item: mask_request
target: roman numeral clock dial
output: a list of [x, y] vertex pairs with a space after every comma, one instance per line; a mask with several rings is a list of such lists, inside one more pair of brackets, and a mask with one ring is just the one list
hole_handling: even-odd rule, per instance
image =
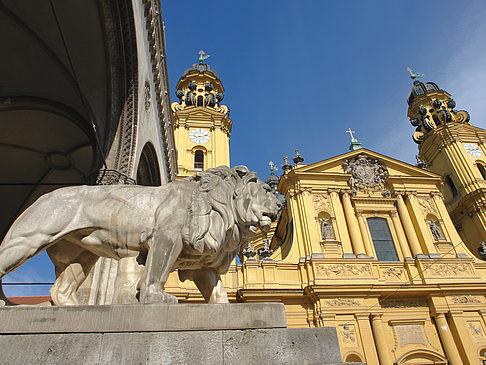
[[200, 129], [195, 129], [190, 132], [189, 135], [190, 140], [194, 143], [198, 144], [202, 144], [207, 143], [210, 139], [210, 135], [208, 131], [203, 129], [198, 128]]

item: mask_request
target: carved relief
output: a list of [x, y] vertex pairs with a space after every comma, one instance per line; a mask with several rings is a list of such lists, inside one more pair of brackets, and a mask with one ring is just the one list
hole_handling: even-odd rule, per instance
[[340, 326], [340, 332], [343, 346], [354, 346], [356, 343], [356, 334], [355, 329], [353, 325], [343, 325], [345, 326]]
[[343, 298], [335, 298], [337, 299], [327, 300], [326, 303], [330, 306], [360, 306], [361, 304], [362, 303], [358, 301], [353, 299]]
[[148, 112], [150, 108], [151, 104], [151, 92], [150, 83], [147, 81], [146, 80], [144, 87], [144, 106], [145, 112]]
[[451, 301], [456, 304], [478, 303], [482, 303], [482, 302], [478, 297], [465, 295], [466, 296], [455, 296], [451, 297]]
[[432, 276], [464, 276], [471, 273], [470, 266], [464, 263], [456, 264], [445, 263], [443, 264], [433, 264], [425, 268]]
[[380, 302], [382, 308], [400, 308], [421, 307], [429, 307], [426, 301], [403, 300], [388, 300], [390, 301], [386, 301]]
[[352, 276], [371, 276], [371, 269], [369, 265], [365, 264], [334, 264], [332, 265], [316, 264], [316, 270], [318, 275], [325, 276], [339, 277]]
[[475, 339], [479, 340], [483, 340], [485, 336], [480, 322], [469, 322], [468, 321], [467, 326], [471, 334]]
[[382, 271], [382, 273], [385, 278], [389, 280], [401, 280], [404, 272], [404, 270], [400, 268], [395, 268], [391, 267]]
[[351, 185], [352, 195], [356, 195], [357, 191], [359, 190], [364, 192], [370, 194], [376, 191], [380, 191], [384, 197], [390, 197], [390, 191], [385, 188], [385, 182], [388, 177], [388, 171], [385, 165], [380, 160], [371, 158], [364, 154], [361, 154], [351, 159], [347, 159], [343, 161], [342, 166], [345, 172], [352, 175], [349, 181], [350, 187]]
[[329, 198], [327, 194], [315, 194], [315, 193], [311, 195], [313, 200], [314, 206], [316, 211], [326, 211], [331, 212]]
[[421, 207], [422, 212], [425, 217], [429, 214], [433, 214], [437, 216], [438, 216], [438, 212], [437, 212], [433, 198], [429, 196], [426, 197], [422, 196], [418, 196], [417, 199]]

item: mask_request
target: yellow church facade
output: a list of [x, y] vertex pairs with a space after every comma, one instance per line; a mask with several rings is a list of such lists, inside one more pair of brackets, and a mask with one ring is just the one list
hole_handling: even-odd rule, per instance
[[[363, 148], [353, 138], [353, 151], [305, 166], [300, 159], [293, 167], [286, 162], [285, 171], [279, 179], [273, 174], [267, 181], [287, 204], [268, 235], [261, 233], [243, 249], [239, 259], [222, 279], [232, 302], [284, 302], [289, 327], [309, 327], [328, 326], [336, 328], [344, 361], [374, 364], [480, 364], [486, 359], [486, 262], [480, 259], [471, 242], [484, 235], [475, 216], [467, 216], [477, 223], [472, 237], [466, 222], [458, 232], [453, 209], [469, 204], [463, 199], [470, 199], [461, 181], [455, 180], [459, 188], [457, 200], [452, 205], [444, 175], [463, 174], [462, 165], [454, 164], [445, 158], [434, 160], [429, 154], [435, 144], [442, 146], [437, 156], [448, 156], [442, 142], [427, 142], [432, 133], [420, 141], [420, 157], [428, 162], [427, 169], [417, 167]], [[192, 71], [186, 71], [178, 86], [179, 103], [173, 104], [180, 177], [199, 171], [194, 151], [201, 150], [205, 155], [204, 169], [223, 163], [229, 164], [229, 139], [232, 121], [215, 106], [204, 105], [204, 86], [211, 81], [215, 91], [222, 93], [222, 84], [206, 68], [194, 65]], [[202, 302], [200, 295], [193, 283], [179, 281], [177, 273], [172, 273], [166, 285], [166, 290], [177, 296], [180, 302]], [[476, 142], [483, 149], [481, 129], [451, 119], [444, 128], [456, 129], [460, 135], [469, 135], [468, 128], [475, 128]], [[207, 129], [210, 139], [190, 140], [190, 133], [195, 129]], [[196, 105], [184, 105], [188, 92], [195, 92]], [[429, 89], [422, 94], [417, 93], [415, 101], [424, 99]], [[416, 105], [412, 103], [410, 115], [413, 120]], [[201, 95], [203, 99], [197, 106], [197, 97]], [[478, 188], [486, 183], [478, 181]], [[470, 160], [470, 166], [478, 162]]]

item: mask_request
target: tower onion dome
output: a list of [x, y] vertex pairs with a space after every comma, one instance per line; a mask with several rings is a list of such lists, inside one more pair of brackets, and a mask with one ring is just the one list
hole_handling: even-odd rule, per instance
[[275, 192], [279, 182], [280, 178], [273, 173], [273, 170], [271, 174], [265, 181], [265, 183], [269, 185], [271, 188], [273, 193], [274, 192]]
[[416, 97], [424, 94], [431, 90], [438, 91], [441, 89], [436, 84], [432, 82], [428, 82], [424, 83], [420, 81], [416, 80], [413, 82], [413, 86], [410, 93], [409, 94], [407, 100], [409, 106], [411, 105]]
[[218, 79], [219, 79], [219, 77], [216, 71], [211, 69], [210, 65], [198, 63], [199, 64], [193, 64], [191, 68], [186, 69], [182, 77], [184, 77], [187, 75], [192, 72], [206, 72], [210, 73]]

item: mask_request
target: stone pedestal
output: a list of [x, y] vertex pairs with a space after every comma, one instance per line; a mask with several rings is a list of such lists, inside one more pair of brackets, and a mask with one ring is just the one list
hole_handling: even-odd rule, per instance
[[339, 364], [341, 360], [336, 330], [332, 328], [287, 329], [283, 304], [277, 303], [260, 303], [256, 304], [226, 304], [218, 305], [196, 304], [161, 305], [126, 305], [71, 307], [32, 307], [24, 306], [0, 308], [0, 347], [7, 350], [2, 352], [2, 364], [35, 363], [63, 364], [67, 363], [84, 364], [291, 364], [299, 363], [312, 364]]

